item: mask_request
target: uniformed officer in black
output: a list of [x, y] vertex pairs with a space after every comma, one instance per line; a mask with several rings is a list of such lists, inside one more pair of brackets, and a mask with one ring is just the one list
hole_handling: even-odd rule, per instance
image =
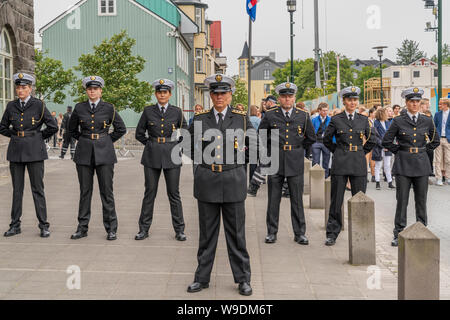
[[[172, 136], [179, 129], [187, 129], [187, 125], [183, 113], [182, 109], [168, 103], [175, 84], [171, 80], [163, 79], [158, 79], [153, 85], [158, 103], [145, 108], [140, 120], [136, 129], [136, 139], [146, 146], [145, 147], [141, 162], [144, 167], [145, 181], [145, 192], [139, 222], [139, 232], [134, 239], [138, 240], [142, 240], [148, 237], [148, 232], [152, 223], [155, 198], [156, 198], [159, 180], [162, 170], [166, 181], [167, 192], [170, 204], [173, 227], [178, 241], [185, 241], [186, 237], [184, 233], [185, 225], [182, 204], [180, 196], [179, 187], [181, 168], [181, 161], [176, 165], [172, 160], [172, 153], [175, 147], [179, 149], [178, 140], [172, 140]], [[181, 156], [181, 151], [176, 154]]]
[[63, 143], [60, 158], [63, 159], [68, 150], [70, 145], [70, 151], [72, 161], [75, 153], [75, 139], [72, 138], [69, 133], [68, 127], [70, 119], [73, 110], [72, 106], [68, 106], [67, 108], [67, 112], [64, 116], [61, 125], [61, 130], [63, 130]]
[[356, 112], [359, 102], [359, 95], [361, 91], [359, 87], [349, 87], [342, 90], [340, 94], [342, 98], [345, 107], [344, 112], [332, 117], [331, 121], [324, 134], [323, 143], [333, 154], [331, 173], [331, 197], [329, 213], [329, 217], [326, 229], [326, 240], [325, 245], [330, 246], [334, 245], [342, 227], [341, 222], [341, 218], [342, 214], [341, 209], [344, 197], [347, 181], [350, 180], [351, 186], [351, 191], [353, 196], [361, 191], [365, 193], [367, 186], [367, 163], [365, 155], [371, 151], [376, 144], [375, 136], [371, 134], [371, 128], [367, 117]]
[[[84, 79], [83, 84], [89, 98], [87, 101], [76, 105], [69, 122], [69, 134], [78, 141], [74, 158], [76, 165], [80, 187], [80, 197], [77, 232], [72, 235], [70, 239], [79, 239], [87, 236], [88, 226], [91, 214], [91, 203], [93, 188], [93, 177], [96, 172], [98, 181], [103, 210], [103, 221], [107, 234], [107, 240], [117, 240], [117, 218], [114, 199], [113, 188], [114, 165], [117, 161], [114, 147], [114, 143], [126, 133], [125, 124], [112, 104], [105, 102], [101, 99], [104, 80], [96, 75]], [[111, 125], [115, 130], [109, 134]]]
[[[222, 214], [229, 258], [235, 283], [239, 283], [239, 294], [248, 296], [252, 294], [252, 289], [250, 285], [251, 275], [249, 255], [246, 248], [245, 229], [245, 203], [247, 186], [246, 163], [247, 146], [250, 140], [256, 143], [256, 139], [246, 139], [245, 145], [243, 136], [235, 137], [231, 133], [226, 134], [226, 130], [233, 132], [238, 129], [245, 131], [252, 129], [256, 137], [256, 132], [253, 128], [247, 113], [233, 109], [230, 105], [235, 86], [233, 79], [219, 74], [206, 78], [205, 83], [210, 89], [210, 94], [214, 107], [210, 110], [197, 113], [189, 129], [191, 136], [191, 151], [189, 155], [197, 165], [194, 172], [194, 195], [198, 202], [200, 236], [199, 240], [198, 265], [194, 282], [188, 288], [188, 292], [197, 292], [209, 287], [210, 276], [214, 261], [220, 227], [220, 218]], [[227, 150], [232, 150], [234, 155], [227, 157]], [[202, 147], [194, 150], [195, 145]], [[208, 138], [208, 130], [212, 137]], [[201, 126], [201, 133], [197, 126]]]
[[[294, 234], [294, 241], [302, 245], [308, 245], [309, 241], [305, 235], [306, 230], [306, 226], [303, 203], [304, 171], [304, 160], [305, 150], [309, 148], [316, 140], [314, 129], [309, 114], [301, 109], [295, 107], [295, 96], [297, 92], [297, 85], [287, 82], [276, 87], [276, 91], [279, 96], [279, 107], [268, 110], [260, 125], [259, 130], [267, 130], [270, 138], [272, 130], [277, 130], [279, 139], [279, 150], [278, 154], [279, 168], [277, 173], [268, 177], [268, 203], [266, 220], [268, 233], [265, 242], [268, 243], [275, 243], [277, 239], [280, 205], [283, 184], [286, 179], [287, 181], [290, 197], [291, 209], [291, 217]], [[267, 147], [270, 153], [272, 140], [268, 140]], [[272, 157], [276, 156], [268, 154]]]
[[439, 146], [439, 135], [436, 131], [432, 118], [426, 116], [420, 113], [420, 101], [424, 92], [421, 88], [408, 88], [402, 92], [402, 98], [406, 98], [406, 106], [407, 110], [399, 116], [394, 118], [390, 127], [386, 133], [382, 142], [382, 146], [395, 154], [395, 159], [393, 167], [393, 174], [396, 180], [396, 193], [397, 203], [395, 217], [394, 239], [392, 241], [392, 246], [398, 246], [398, 235], [406, 227], [407, 221], [407, 210], [411, 185], [413, 188], [415, 200], [416, 218], [417, 221], [427, 225], [427, 210], [426, 206], [428, 187], [428, 178], [432, 171], [431, 164], [427, 155], [427, 151], [432, 151]]
[[[40, 236], [45, 238], [50, 236], [44, 188], [44, 160], [49, 159], [44, 141], [55, 134], [58, 130], [56, 122], [42, 101], [31, 96], [32, 86], [36, 81], [31, 75], [20, 73], [13, 76], [16, 87], [17, 100], [8, 103], [0, 124], [0, 134], [10, 138], [7, 154], [7, 159], [10, 163], [10, 170], [13, 188], [13, 197], [10, 229], [3, 235], [7, 238], [21, 233], [21, 222], [25, 168], [27, 168], [37, 217], [39, 221]], [[46, 128], [41, 130], [44, 123]]]

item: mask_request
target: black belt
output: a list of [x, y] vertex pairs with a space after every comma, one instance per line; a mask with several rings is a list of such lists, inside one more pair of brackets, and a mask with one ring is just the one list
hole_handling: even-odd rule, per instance
[[174, 143], [176, 143], [179, 141], [173, 141], [169, 140], [172, 138], [160, 137], [156, 138], [154, 137], [150, 137], [149, 139], [154, 142], [157, 142], [159, 144], [172, 143], [170, 142]]
[[219, 165], [215, 164], [211, 165], [201, 164], [201, 167], [209, 169], [214, 172], [218, 172], [219, 173], [237, 168], [244, 166], [242, 165], [237, 164], [229, 165]]
[[17, 131], [16, 135], [19, 137], [27, 137], [36, 135], [37, 132], [35, 131]]
[[404, 151], [408, 151], [409, 153], [413, 153], [413, 154], [426, 152], [426, 148], [424, 147], [420, 148], [414, 147], [400, 147], [400, 150]]
[[108, 136], [109, 135], [108, 133], [92, 134], [87, 134], [85, 133], [80, 136], [84, 137], [89, 138], [92, 140], [98, 140], [102, 137]]
[[446, 136], [441, 136], [441, 138], [446, 138]]
[[339, 146], [339, 148], [345, 151], [356, 152], [360, 150], [363, 150], [363, 146], [358, 146], [360, 145], [356, 146], [351, 145], [347, 147], [341, 146]]
[[280, 146], [283, 150], [284, 151], [292, 151], [294, 149], [299, 149], [304, 147], [301, 145], [282, 145]]

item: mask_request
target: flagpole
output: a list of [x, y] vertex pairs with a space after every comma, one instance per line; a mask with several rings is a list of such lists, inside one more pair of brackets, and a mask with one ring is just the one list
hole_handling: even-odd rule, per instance
[[252, 78], [251, 74], [252, 64], [252, 21], [250, 15], [249, 17], [249, 53], [248, 72], [248, 110], [250, 110], [251, 102], [251, 84]]

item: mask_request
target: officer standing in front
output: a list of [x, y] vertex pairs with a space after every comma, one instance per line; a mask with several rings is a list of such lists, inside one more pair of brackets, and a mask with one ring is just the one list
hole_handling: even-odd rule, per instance
[[62, 121], [61, 128], [63, 131], [63, 143], [60, 158], [63, 159], [68, 150], [68, 149], [70, 145], [70, 151], [72, 161], [75, 153], [75, 139], [72, 138], [69, 133], [68, 127], [70, 119], [71, 118], [73, 109], [71, 105], [67, 107], [67, 112], [64, 116]]
[[[49, 159], [44, 141], [52, 136], [59, 130], [56, 122], [42, 101], [31, 96], [32, 90], [35, 80], [31, 75], [20, 73], [13, 76], [16, 87], [17, 100], [9, 102], [3, 115], [0, 125], [0, 134], [10, 138], [7, 154], [7, 159], [10, 163], [10, 168], [13, 190], [13, 197], [10, 228], [3, 236], [10, 237], [21, 233], [21, 221], [24, 184], [25, 168], [28, 172], [37, 217], [39, 221], [40, 236], [46, 238], [50, 236], [44, 187], [44, 160]], [[46, 128], [41, 130], [44, 123]]]
[[[394, 238], [391, 243], [392, 246], [398, 246], [398, 235], [406, 227], [407, 221], [407, 210], [411, 185], [413, 188], [415, 198], [416, 220], [427, 226], [427, 210], [426, 206], [428, 187], [428, 178], [432, 171], [430, 160], [427, 155], [427, 151], [432, 151], [440, 145], [439, 137], [432, 118], [424, 115], [420, 113], [420, 101], [424, 92], [421, 88], [408, 88], [402, 92], [402, 98], [406, 98], [406, 105], [407, 111], [399, 116], [394, 118], [390, 127], [383, 138], [382, 145], [387, 149], [395, 154], [395, 159], [393, 167], [393, 172], [396, 182], [396, 192], [397, 204], [395, 218]], [[396, 139], [397, 144], [393, 143]]]
[[[294, 241], [302, 245], [308, 245], [309, 241], [305, 235], [306, 229], [306, 224], [303, 203], [304, 171], [304, 163], [305, 151], [316, 141], [316, 137], [312, 123], [308, 113], [300, 109], [295, 107], [295, 96], [297, 92], [297, 86], [292, 83], [283, 83], [276, 87], [276, 91], [279, 96], [279, 101], [280, 107], [274, 108], [267, 110], [266, 115], [260, 125], [259, 130], [267, 130], [267, 136], [270, 137], [272, 130], [278, 130], [279, 142], [279, 151], [278, 155], [279, 163], [279, 168], [277, 173], [268, 177], [268, 204], [266, 221], [267, 225], [268, 234], [265, 240], [266, 243], [275, 243], [277, 239], [280, 205], [283, 184], [286, 179], [290, 195], [291, 211], [291, 219], [295, 237]], [[268, 140], [267, 147], [270, 152], [272, 140]]]
[[334, 245], [342, 227], [341, 221], [342, 217], [341, 209], [344, 197], [347, 181], [350, 180], [352, 197], [361, 191], [365, 193], [367, 186], [367, 163], [365, 155], [371, 151], [376, 144], [375, 136], [371, 134], [371, 128], [367, 117], [356, 112], [359, 102], [359, 95], [361, 91], [359, 87], [349, 87], [342, 90], [340, 94], [343, 100], [345, 111], [332, 118], [325, 132], [323, 143], [333, 154], [331, 173], [331, 197], [329, 213], [329, 217], [326, 229], [326, 240], [325, 245], [330, 246]]
[[[145, 181], [145, 192], [139, 222], [139, 232], [134, 239], [139, 240], [143, 240], [148, 237], [148, 233], [153, 219], [154, 204], [157, 193], [159, 180], [162, 170], [166, 181], [166, 186], [170, 204], [173, 227], [178, 241], [185, 241], [186, 237], [184, 233], [185, 225], [182, 204], [180, 196], [179, 187], [181, 168], [181, 163], [175, 164], [172, 160], [172, 153], [177, 146], [178, 140], [172, 141], [172, 136], [179, 129], [187, 129], [185, 118], [181, 109], [170, 104], [171, 93], [174, 88], [174, 84], [171, 80], [163, 79], [158, 79], [153, 85], [158, 103], [145, 108], [140, 120], [136, 129], [136, 139], [142, 143], [145, 147], [142, 158], [141, 163], [144, 167]], [[178, 154], [181, 156], [181, 150]]]
[[[197, 166], [194, 172], [194, 195], [198, 202], [200, 235], [199, 242], [199, 248], [197, 256], [198, 264], [194, 282], [188, 287], [187, 292], [197, 292], [209, 287], [210, 277], [214, 261], [220, 227], [220, 218], [222, 213], [229, 259], [233, 274], [235, 283], [239, 283], [239, 294], [247, 296], [252, 295], [252, 289], [250, 285], [251, 275], [249, 255], [246, 248], [245, 229], [245, 204], [247, 185], [245, 162], [241, 164], [237, 159], [247, 152], [246, 148], [241, 139], [231, 137], [226, 131], [242, 130], [246, 131], [253, 128], [247, 113], [230, 108], [230, 104], [235, 87], [234, 79], [219, 74], [206, 78], [205, 83], [209, 88], [213, 106], [211, 110], [197, 113], [189, 129], [191, 136], [191, 151], [189, 155]], [[196, 151], [194, 145], [202, 146], [200, 150]], [[233, 156], [226, 153], [233, 149]], [[201, 159], [198, 159], [198, 152], [202, 153]], [[213, 135], [211, 139], [205, 137], [209, 134]], [[194, 130], [200, 126], [202, 131]], [[231, 163], [225, 160], [233, 159]]]
[[[105, 80], [98, 76], [92, 76], [84, 79], [83, 84], [89, 99], [76, 105], [69, 122], [69, 128], [70, 136], [78, 140], [74, 161], [76, 165], [80, 187], [80, 196], [77, 231], [72, 235], [70, 239], [79, 239], [87, 236], [89, 222], [91, 214], [91, 203], [93, 188], [93, 177], [96, 172], [98, 181], [103, 210], [103, 221], [107, 234], [107, 240], [117, 240], [117, 218], [114, 199], [113, 188], [114, 165], [117, 161], [114, 147], [114, 143], [126, 133], [126, 126], [113, 105], [101, 100]], [[115, 130], [109, 134], [111, 125]]]

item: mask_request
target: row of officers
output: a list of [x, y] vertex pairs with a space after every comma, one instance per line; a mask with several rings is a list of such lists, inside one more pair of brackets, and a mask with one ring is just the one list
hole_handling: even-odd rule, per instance
[[[183, 152], [194, 161], [194, 197], [198, 200], [199, 232], [198, 265], [193, 283], [187, 288], [188, 292], [197, 292], [208, 288], [218, 240], [221, 215], [223, 220], [230, 263], [240, 295], [252, 295], [250, 259], [246, 246], [245, 227], [245, 202], [247, 194], [246, 164], [249, 158], [249, 151], [257, 140], [246, 137], [242, 143], [225, 137], [227, 129], [248, 131], [252, 126], [247, 113], [232, 108], [230, 104], [236, 83], [226, 75], [213, 75], [204, 81], [209, 88], [213, 109], [195, 114], [193, 124], [188, 128], [181, 109], [169, 104], [174, 84], [171, 80], [159, 79], [153, 83], [157, 104], [145, 108], [136, 130], [136, 139], [145, 146], [141, 162], [145, 172], [145, 191], [136, 240], [147, 239], [153, 218], [154, 205], [160, 176], [164, 172], [176, 241], [185, 241], [183, 210], [179, 189], [181, 163], [174, 163], [173, 153], [182, 154], [181, 139], [172, 139], [173, 132], [179, 129], [189, 129], [190, 135], [190, 149]], [[87, 238], [90, 217], [94, 175], [97, 175], [103, 210], [103, 221], [108, 240], [116, 240], [118, 224], [113, 191], [114, 165], [117, 161], [113, 143], [126, 133], [125, 124], [113, 105], [101, 100], [105, 80], [98, 76], [84, 78], [83, 83], [88, 99], [76, 105], [68, 123], [69, 137], [78, 141], [74, 157], [80, 188], [78, 227], [71, 239]], [[7, 158], [10, 163], [13, 192], [10, 229], [3, 235], [8, 237], [20, 234], [25, 167], [28, 171], [41, 237], [50, 237], [43, 181], [44, 173], [44, 160], [48, 158], [44, 141], [57, 132], [57, 125], [43, 102], [31, 96], [34, 78], [27, 73], [13, 75], [18, 99], [8, 104], [0, 124], [0, 134], [10, 137]], [[304, 165], [305, 152], [317, 139], [308, 113], [295, 107], [296, 86], [292, 83], [283, 83], [276, 88], [279, 105], [267, 110], [258, 130], [267, 130], [269, 138], [273, 132], [279, 139], [263, 141], [256, 148], [265, 148], [269, 154], [276, 140], [278, 171], [268, 177], [267, 232], [266, 243], [275, 243], [277, 239], [280, 205], [283, 183], [286, 179], [290, 191], [291, 215], [295, 242], [301, 245], [309, 245], [303, 205]], [[397, 201], [393, 245], [398, 245], [398, 235], [406, 226], [407, 206], [411, 185], [415, 194], [417, 220], [427, 225], [426, 201], [431, 165], [425, 151], [435, 149], [440, 143], [432, 120], [418, 112], [423, 90], [411, 87], [403, 92], [408, 111], [396, 118], [383, 139], [382, 146], [395, 154], [394, 172], [397, 184]], [[347, 182], [350, 179], [352, 195], [367, 191], [367, 164], [365, 156], [377, 144], [367, 117], [356, 113], [361, 89], [349, 86], [340, 92], [346, 111], [333, 117], [324, 135], [324, 144], [333, 154], [331, 173], [331, 199], [325, 245], [330, 246], [335, 244], [341, 230], [341, 209]], [[207, 153], [213, 159], [212, 163], [196, 159], [196, 152]], [[205, 139], [205, 131], [215, 129], [212, 139]], [[201, 133], [194, 128], [201, 124]], [[238, 161], [244, 155], [246, 162]], [[225, 154], [233, 149], [233, 155]]]

